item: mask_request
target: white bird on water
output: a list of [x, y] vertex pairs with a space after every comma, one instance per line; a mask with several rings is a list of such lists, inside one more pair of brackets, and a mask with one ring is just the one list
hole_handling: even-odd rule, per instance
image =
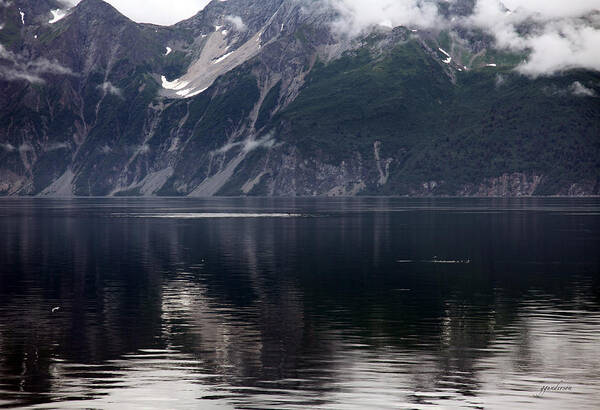
[[60, 310], [60, 307], [56, 307], [52, 308], [51, 312], [52, 310], [52, 313], [58, 312], [56, 311]]

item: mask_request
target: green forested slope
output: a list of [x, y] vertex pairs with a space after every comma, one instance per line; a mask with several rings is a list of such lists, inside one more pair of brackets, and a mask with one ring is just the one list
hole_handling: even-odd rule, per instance
[[317, 65], [310, 75], [298, 98], [277, 118], [284, 126], [286, 137], [308, 155], [317, 152], [333, 164], [359, 151], [366, 157], [372, 154], [374, 141], [381, 141], [384, 156], [395, 158], [390, 168], [391, 181], [383, 188], [390, 193], [408, 193], [413, 185], [425, 181], [438, 181], [437, 194], [453, 194], [461, 186], [504, 174], [517, 172], [549, 176], [538, 188], [537, 194], [556, 193], [557, 187], [566, 183], [588, 179], [596, 180], [600, 174], [600, 98], [577, 95], [573, 93], [573, 83], [578, 82], [597, 92], [600, 85], [600, 75], [587, 72], [570, 72], [560, 76], [531, 79], [515, 73], [511, 67], [490, 67], [458, 72], [454, 83], [442, 66], [428, 55], [417, 41], [408, 41], [377, 57], [367, 46], [327, 65]]

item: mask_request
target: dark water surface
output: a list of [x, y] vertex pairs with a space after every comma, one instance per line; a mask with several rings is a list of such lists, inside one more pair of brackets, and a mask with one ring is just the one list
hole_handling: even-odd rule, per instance
[[[366, 198], [362, 199], [156, 199], [0, 200], [0, 407], [169, 409], [188, 408], [423, 408], [439, 405], [449, 408], [598, 408], [600, 401], [600, 200], [534, 199], [512, 200], [423, 200]], [[544, 385], [561, 388], [536, 397]]]

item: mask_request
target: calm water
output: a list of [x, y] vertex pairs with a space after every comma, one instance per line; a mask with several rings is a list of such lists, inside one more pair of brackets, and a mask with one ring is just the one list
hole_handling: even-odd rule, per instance
[[[600, 401], [600, 200], [531, 199], [523, 200], [424, 200], [366, 199], [214, 199], [208, 200], [162, 199], [0, 200], [0, 407], [169, 409], [182, 408], [427, 408], [431, 406], [487, 408], [597, 408]], [[544, 385], [569, 388], [536, 396]]]

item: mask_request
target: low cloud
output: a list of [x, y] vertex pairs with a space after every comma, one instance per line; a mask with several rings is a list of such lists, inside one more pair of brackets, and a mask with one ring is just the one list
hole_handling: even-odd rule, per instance
[[16, 148], [11, 144], [7, 142], [8, 143], [0, 143], [0, 148], [4, 149], [5, 150], [10, 152], [15, 151]]
[[547, 86], [541, 89], [546, 95], [551, 96], [556, 96], [565, 97], [569, 96], [584, 97], [596, 97], [597, 95], [595, 90], [586, 86], [578, 81], [576, 81], [567, 87], [562, 87], [554, 85]]
[[378, 26], [392, 27], [401, 26], [426, 29], [443, 29], [463, 25], [482, 30], [494, 38], [496, 48], [527, 54], [529, 58], [516, 69], [521, 73], [533, 77], [544, 75], [552, 75], [566, 70], [579, 68], [600, 71], [600, 0], [576, 0], [569, 2], [562, 0], [476, 0], [473, 14], [465, 16], [455, 16], [450, 19], [442, 16], [438, 8], [438, 3], [457, 3], [458, 0], [377, 0], [321, 0], [321, 5], [334, 11], [339, 16], [333, 25], [334, 31], [339, 35], [353, 37], [364, 33]]
[[226, 21], [232, 24], [237, 31], [244, 31], [248, 30], [246, 25], [243, 21], [241, 17], [229, 15], [225, 17]]
[[334, 31], [342, 35], [352, 37], [358, 35], [371, 28], [378, 25], [389, 27], [404, 26], [435, 27], [441, 24], [443, 18], [439, 15], [437, 6], [433, 1], [411, 0], [371, 0], [367, 2], [363, 0], [323, 0], [338, 13], [339, 18], [334, 24]]
[[50, 151], [54, 151], [64, 149], [69, 149], [70, 147], [69, 143], [61, 142], [59, 143], [53, 143], [48, 145], [45, 150], [48, 152]]
[[525, 52], [529, 54], [528, 60], [518, 67], [518, 71], [529, 76], [550, 75], [569, 69], [580, 68], [600, 71], [600, 3], [596, 0], [580, 0], [569, 2], [562, 0], [504, 0], [504, 4], [494, 0], [477, 0], [474, 13], [466, 19], [466, 23], [486, 31], [494, 37], [498, 48], [519, 52]]
[[55, 61], [51, 61], [45, 58], [39, 58], [29, 61], [25, 58], [6, 49], [0, 43], [0, 61], [4, 60], [7, 64], [0, 65], [0, 78], [9, 81], [15, 81], [24, 80], [29, 82], [40, 84], [45, 82], [42, 76], [50, 74], [59, 75], [75, 75], [71, 70], [61, 65]]
[[496, 76], [495, 83], [496, 87], [498, 88], [503, 86], [506, 82], [506, 78], [505, 76], [501, 74], [497, 74]]
[[[570, 69], [584, 69], [600, 71], [600, 0], [475, 0], [475, 8], [471, 15], [456, 17], [449, 20], [440, 13], [437, 3], [456, 4], [458, 0], [321, 0], [318, 1], [300, 0], [309, 9], [335, 13], [338, 17], [333, 24], [333, 29], [338, 35], [352, 37], [362, 34], [376, 26], [433, 29], [451, 28], [460, 24], [479, 29], [494, 37], [496, 48], [527, 54], [527, 60], [517, 67], [519, 72], [532, 77], [555, 74]], [[210, 0], [174, 0], [167, 2], [160, 0], [107, 0], [124, 14], [135, 21], [159, 24], [171, 24], [194, 15], [208, 4]], [[2, 68], [0, 76], [6, 79], [24, 79], [31, 82], [43, 82], [41, 76], [43, 72], [31, 67]], [[239, 16], [230, 15], [225, 18], [239, 30], [245, 29], [246, 25]], [[78, 0], [61, 0], [64, 4], [75, 5]], [[0, 0], [0, 7], [10, 4], [11, 0]], [[61, 71], [59, 67], [54, 66], [55, 70]], [[53, 64], [46, 60], [47, 65]]]
[[275, 145], [275, 141], [272, 135], [270, 133], [264, 137], [257, 140], [249, 138], [243, 141], [233, 143], [229, 143], [211, 153], [216, 154], [223, 154], [229, 151], [234, 148], [239, 147], [241, 151], [246, 153], [254, 150], [260, 148], [265, 148], [270, 149]]
[[583, 97], [594, 97], [596, 96], [596, 92], [594, 90], [587, 87], [580, 83], [580, 82], [577, 81], [570, 85], [570, 90], [573, 95]]
[[28, 152], [29, 152], [33, 151], [33, 147], [29, 144], [27, 143], [22, 143], [18, 148], [19, 152], [23, 153]]
[[570, 69], [579, 68], [594, 70], [600, 70], [600, 30], [580, 25], [574, 25], [570, 26], [563, 23], [563, 27], [548, 27], [546, 32], [527, 38], [525, 48], [531, 51], [528, 60], [519, 67], [519, 71], [530, 76], [536, 76], [546, 74], [552, 74]]
[[100, 89], [106, 94], [111, 94], [122, 98], [122, 90], [115, 86], [110, 82], [105, 82], [98, 86], [99, 90]]
[[275, 141], [271, 135], [268, 135], [258, 140], [254, 140], [248, 139], [243, 142], [243, 146], [242, 150], [245, 152], [249, 152], [259, 148], [263, 148], [270, 149], [275, 145]]

